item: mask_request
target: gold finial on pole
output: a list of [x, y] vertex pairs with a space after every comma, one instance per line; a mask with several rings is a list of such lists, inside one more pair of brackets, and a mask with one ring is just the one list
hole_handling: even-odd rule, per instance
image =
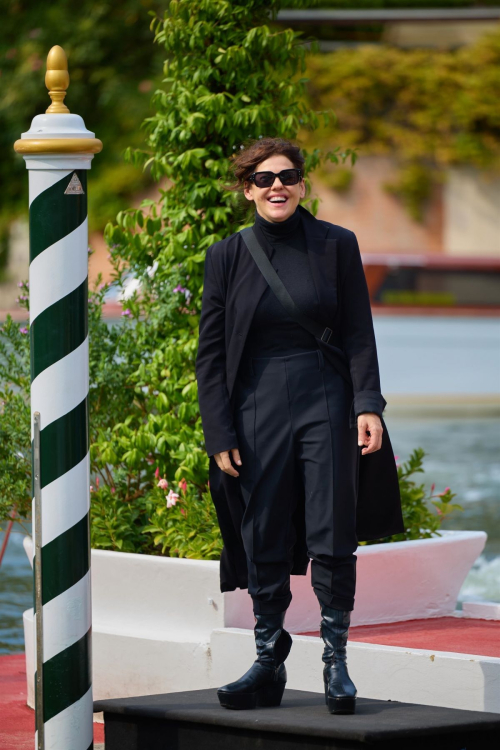
[[68, 64], [66, 54], [61, 46], [55, 45], [49, 52], [47, 58], [47, 71], [45, 77], [45, 84], [49, 91], [49, 95], [52, 101], [51, 105], [47, 108], [46, 113], [54, 114], [69, 113], [70, 111], [67, 106], [63, 103], [70, 80], [68, 70]]
[[[101, 141], [95, 138], [93, 133], [86, 129], [82, 118], [76, 114], [71, 114], [67, 106], [63, 103], [70, 80], [68, 72], [67, 57], [62, 47], [55, 45], [50, 51], [47, 57], [47, 68], [45, 80], [52, 102], [45, 114], [65, 114], [65, 118], [47, 118], [43, 115], [37, 115], [33, 120], [29, 131], [22, 134], [21, 138], [15, 142], [14, 148], [17, 153], [34, 156], [53, 154], [81, 154], [87, 156], [98, 153], [102, 150], [103, 145]], [[51, 170], [57, 167], [46, 167]], [[82, 165], [82, 169], [90, 167]]]

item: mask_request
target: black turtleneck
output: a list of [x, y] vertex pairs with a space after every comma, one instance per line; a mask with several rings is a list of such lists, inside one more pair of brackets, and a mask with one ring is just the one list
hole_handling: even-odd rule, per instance
[[[255, 217], [254, 231], [282, 281], [299, 308], [313, 318], [318, 315], [319, 304], [310, 269], [305, 236], [300, 213], [297, 209], [292, 216], [282, 222], [271, 223], [256, 212]], [[318, 348], [316, 338], [290, 317], [276, 297], [268, 285], [256, 308], [249, 330], [241, 360], [242, 364], [250, 357], [282, 356]]]

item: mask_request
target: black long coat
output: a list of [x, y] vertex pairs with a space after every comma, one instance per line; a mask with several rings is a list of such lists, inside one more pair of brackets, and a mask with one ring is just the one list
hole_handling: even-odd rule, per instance
[[[359, 464], [356, 532], [359, 541], [383, 538], [404, 531], [398, 479], [393, 450], [382, 414], [386, 402], [381, 393], [376, 345], [368, 291], [356, 236], [348, 229], [317, 219], [300, 205], [312, 275], [320, 303], [321, 317], [317, 320], [334, 331], [328, 344], [317, 338], [318, 346], [331, 363], [353, 387], [349, 427], [357, 429], [356, 417], [363, 412], [379, 413], [384, 428], [381, 449], [360, 457]], [[239, 234], [235, 234], [210, 246], [206, 255], [196, 370], [199, 403], [207, 453], [210, 458], [209, 472], [210, 490], [215, 506], [224, 544], [221, 560], [221, 592], [247, 587], [247, 564], [240, 531], [244, 508], [238, 477], [232, 477], [219, 469], [214, 458], [215, 453], [239, 447], [233, 423], [233, 390], [242, 352], [253, 315], [267, 284]], [[293, 518], [297, 533], [292, 574], [306, 575], [309, 560], [305, 543], [303, 496]]]

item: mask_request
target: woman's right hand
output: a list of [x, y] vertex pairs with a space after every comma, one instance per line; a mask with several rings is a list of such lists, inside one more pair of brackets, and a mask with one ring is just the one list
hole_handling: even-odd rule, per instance
[[237, 478], [240, 474], [232, 467], [230, 456], [230, 452], [232, 453], [232, 457], [235, 463], [242, 465], [238, 448], [234, 448], [229, 451], [223, 451], [219, 453], [214, 454], [214, 458], [219, 468], [226, 473]]

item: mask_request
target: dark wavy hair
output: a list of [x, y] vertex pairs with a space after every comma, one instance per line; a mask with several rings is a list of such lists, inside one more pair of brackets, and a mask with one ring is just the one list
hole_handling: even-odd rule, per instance
[[235, 181], [232, 185], [227, 185], [225, 189], [242, 192], [249, 176], [255, 171], [258, 165], [273, 155], [283, 155], [289, 158], [296, 168], [301, 169], [303, 177], [304, 166], [305, 160], [299, 147], [294, 144], [290, 141], [280, 138], [267, 137], [256, 140], [232, 157], [231, 169], [234, 176]]

